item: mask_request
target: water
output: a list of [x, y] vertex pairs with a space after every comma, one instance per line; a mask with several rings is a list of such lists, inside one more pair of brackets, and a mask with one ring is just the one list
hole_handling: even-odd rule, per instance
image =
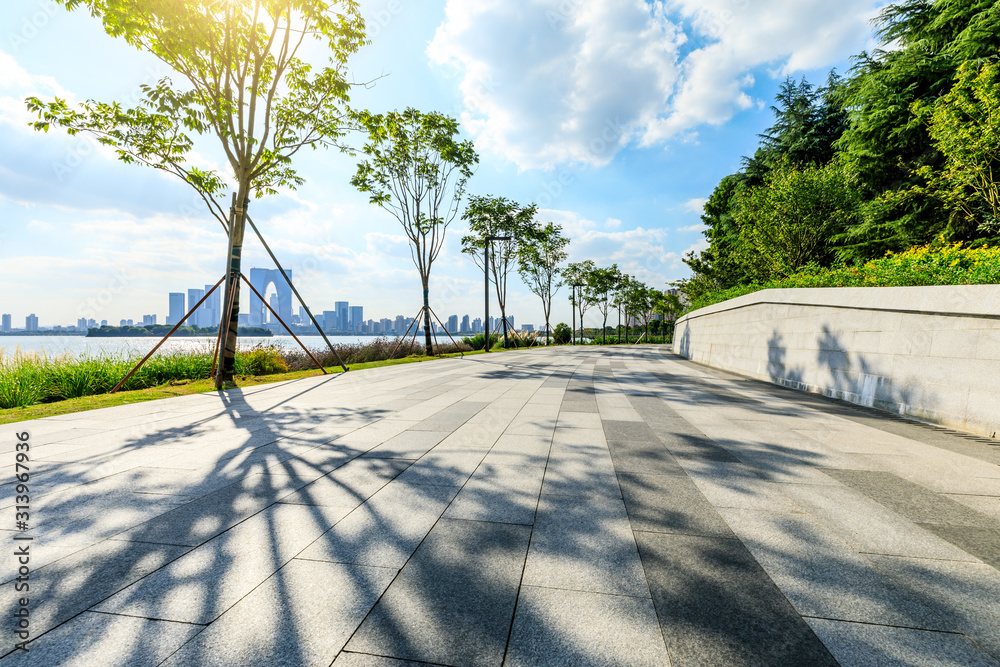
[[[111, 354], [145, 355], [160, 341], [160, 337], [138, 338], [88, 338], [84, 336], [0, 336], [0, 351], [7, 355], [14, 354], [19, 348], [21, 352], [44, 354], [49, 356]], [[160, 348], [159, 353], [167, 353], [183, 351], [212, 351], [217, 338], [213, 337], [172, 337]], [[268, 337], [243, 337], [239, 339], [241, 347], [251, 347], [258, 344], [273, 345], [288, 349], [298, 349], [297, 343], [289, 335]], [[332, 344], [367, 342], [375, 340], [375, 336], [329, 336]], [[326, 345], [321, 335], [298, 337], [309, 349], [326, 349]]]

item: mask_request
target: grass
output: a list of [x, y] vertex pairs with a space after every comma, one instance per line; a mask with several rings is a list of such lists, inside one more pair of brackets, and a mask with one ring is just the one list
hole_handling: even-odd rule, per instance
[[[38, 403], [24, 407], [0, 409], [0, 424], [43, 418], [103, 408], [180, 396], [215, 391], [212, 379], [193, 380], [172, 380], [160, 385], [112, 394], [102, 394], [83, 396], [47, 403]], [[258, 375], [238, 375], [236, 385], [241, 388], [319, 376], [323, 374], [316, 368], [309, 370], [304, 370]], [[414, 356], [350, 364], [351, 371], [436, 360], [440, 357]], [[339, 366], [326, 367], [327, 373], [336, 374], [344, 372]], [[446, 358], [460, 356], [458, 352], [443, 354]], [[468, 355], [481, 352], [464, 352]]]

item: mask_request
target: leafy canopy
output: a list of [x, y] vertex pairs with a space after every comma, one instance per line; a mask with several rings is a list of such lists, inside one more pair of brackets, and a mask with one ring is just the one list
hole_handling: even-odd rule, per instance
[[[214, 135], [220, 143], [241, 197], [274, 194], [279, 187], [293, 188], [304, 182], [291, 165], [292, 157], [303, 148], [335, 144], [344, 132], [349, 88], [345, 74], [347, 58], [364, 43], [364, 24], [355, 0], [328, 2], [321, 0], [55, 0], [70, 10], [85, 9], [101, 20], [107, 33], [157, 57], [178, 74], [176, 83], [170, 76], [142, 88], [142, 99], [136, 108], [124, 108], [120, 103], [89, 100], [75, 108], [60, 98], [49, 102], [29, 97], [27, 106], [40, 117], [34, 128], [47, 131], [53, 124], [74, 133], [87, 132], [114, 149], [123, 162], [143, 164], [179, 176], [195, 188], [224, 226], [226, 215], [216, 198], [225, 188], [225, 178], [214, 170], [190, 165], [197, 136]], [[319, 43], [327, 59], [319, 66], [306, 60], [302, 54], [314, 43]]]

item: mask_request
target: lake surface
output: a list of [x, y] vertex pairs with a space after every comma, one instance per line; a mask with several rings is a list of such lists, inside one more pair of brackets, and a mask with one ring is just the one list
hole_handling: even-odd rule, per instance
[[[57, 356], [68, 354], [76, 355], [117, 354], [145, 355], [160, 341], [160, 337], [140, 338], [89, 338], [82, 336], [0, 336], [0, 350], [5, 355], [12, 355], [17, 351]], [[158, 353], [166, 353], [182, 351], [212, 351], [217, 338], [213, 337], [172, 337], [160, 349]], [[259, 344], [279, 346], [286, 349], [297, 349], [298, 345], [289, 335], [268, 337], [240, 337], [240, 348], [252, 347]], [[330, 340], [334, 345], [374, 341], [376, 336], [330, 336]], [[309, 349], [325, 349], [326, 345], [321, 335], [298, 337]]]

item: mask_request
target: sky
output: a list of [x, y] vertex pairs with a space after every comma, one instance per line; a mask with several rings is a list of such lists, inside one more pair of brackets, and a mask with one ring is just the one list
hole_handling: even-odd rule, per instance
[[[378, 112], [413, 107], [459, 118], [464, 136], [475, 141], [481, 164], [467, 186], [469, 194], [502, 196], [539, 207], [539, 221], [560, 223], [570, 240], [570, 260], [612, 264], [658, 288], [689, 275], [681, 257], [705, 247], [700, 216], [703, 204], [721, 178], [736, 171], [774, 119], [769, 105], [787, 75], [821, 84], [831, 68], [846, 72], [852, 56], [873, 46], [871, 21], [885, 1], [867, 0], [361, 0], [371, 43], [350, 59], [349, 72], [353, 106]], [[51, 0], [3, 0], [0, 17], [0, 312], [12, 314], [15, 327], [35, 312], [42, 327], [74, 324], [80, 316], [116, 322], [154, 313], [164, 322], [170, 293], [215, 283], [225, 272], [226, 236], [186, 183], [151, 169], [121, 163], [86, 137], [33, 131], [25, 96], [137, 103], [140, 86], [171, 74], [159, 61], [104, 33], [99, 22], [83, 11], [69, 12]], [[341, 151], [300, 152], [295, 164], [306, 185], [251, 203], [251, 214], [313, 311], [332, 310], [335, 300], [365, 306], [365, 318], [413, 316], [420, 306], [421, 286], [399, 223], [349, 184], [357, 161]], [[431, 273], [431, 305], [441, 317], [483, 314], [483, 274], [459, 248], [464, 225], [459, 217], [448, 230], [445, 246]], [[508, 308], [518, 324], [544, 322], [540, 300], [512, 275]], [[263, 249], [251, 240], [244, 249], [244, 267], [272, 267]], [[555, 299], [552, 322], [570, 321], [567, 287]], [[207, 163], [223, 164], [205, 141]], [[352, 136], [347, 142], [360, 147], [364, 137]]]

